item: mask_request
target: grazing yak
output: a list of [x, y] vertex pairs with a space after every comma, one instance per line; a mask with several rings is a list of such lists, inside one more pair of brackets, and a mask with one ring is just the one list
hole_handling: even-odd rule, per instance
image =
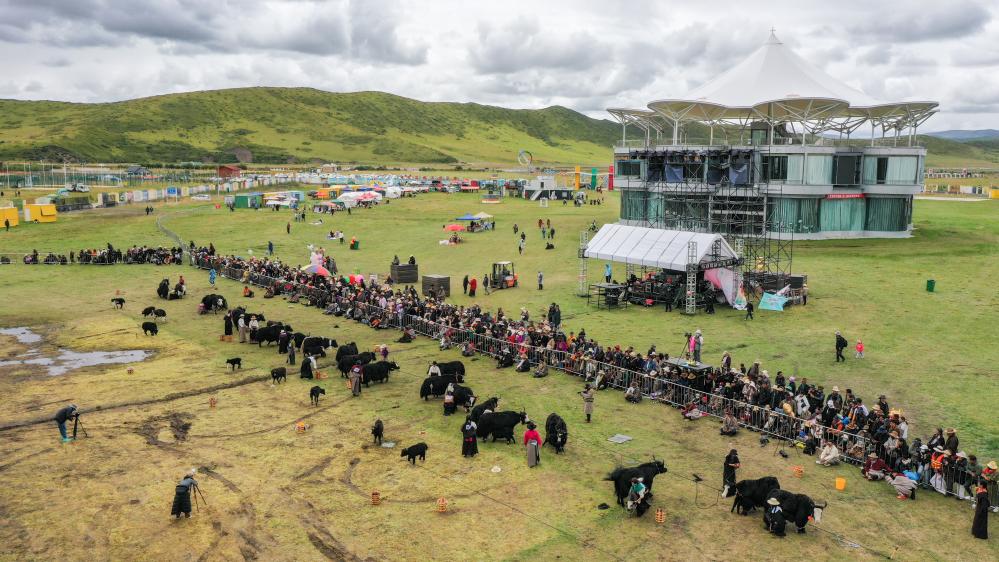
[[440, 376], [435, 376], [427, 377], [421, 385], [420, 392], [420, 398], [427, 400], [429, 396], [439, 397], [444, 395], [449, 384], [464, 382], [463, 378], [458, 375], [444, 375]]
[[546, 432], [544, 444], [550, 444], [554, 449], [557, 455], [563, 452], [567, 441], [568, 433], [567, 426], [564, 420], [556, 413], [551, 413], [546, 420], [545, 428]]
[[166, 320], [167, 314], [165, 310], [161, 309], [155, 309], [154, 312], [154, 320], [158, 321], [162, 319], [162, 320]]
[[465, 372], [465, 367], [461, 361], [452, 361], [450, 362], [438, 363], [438, 366], [442, 375], [457, 374], [464, 378]]
[[384, 426], [382, 420], [378, 419], [372, 427], [371, 432], [373, 436], [375, 443], [381, 445], [384, 431]]
[[145, 335], [149, 335], [156, 336], [158, 332], [158, 325], [154, 322], [143, 322], [141, 326]]
[[319, 406], [319, 397], [326, 394], [325, 390], [321, 387], [317, 385], [318, 386], [313, 386], [310, 390], [310, 399], [313, 406]]
[[615, 494], [619, 505], [626, 507], [626, 502], [629, 496], [632, 478], [642, 478], [647, 490], [643, 499], [637, 507], [637, 513], [640, 517], [649, 507], [649, 502], [652, 496], [652, 488], [654, 479], [656, 475], [667, 472], [665, 462], [653, 459], [652, 462], [642, 464], [635, 467], [618, 467], [605, 478], [605, 480], [614, 482]]
[[316, 356], [326, 357], [326, 349], [331, 348], [337, 348], [338, 344], [335, 339], [316, 336], [309, 336], [304, 338], [300, 347], [305, 354]]
[[404, 449], [401, 452], [401, 457], [407, 457], [408, 461], [415, 465], [416, 458], [419, 457], [421, 461], [425, 461], [428, 444], [421, 442]]
[[170, 291], [169, 283], [169, 279], [163, 279], [159, 284], [157, 290], [157, 294], [160, 298], [164, 299], [168, 299]]
[[399, 369], [398, 363], [386, 361], [379, 361], [377, 362], [369, 363], [362, 366], [361, 376], [362, 374], [361, 382], [368, 388], [371, 382], [388, 382], [390, 371]]
[[241, 363], [241, 357], [231, 358], [226, 360], [226, 364], [230, 366], [233, 371], [238, 367], [240, 369], [242, 368]]
[[217, 294], [210, 294], [202, 297], [201, 303], [204, 311], [206, 312], [210, 311], [217, 314], [218, 310], [224, 310], [228, 307], [225, 298]]
[[267, 344], [277, 343], [279, 339], [281, 331], [290, 329], [290, 326], [278, 322], [258, 329], [251, 333], [251, 341], [256, 341], [260, 348], [265, 341]]
[[115, 297], [117, 298], [112, 298], [111, 301], [115, 307], [117, 309], [121, 309], [124, 307], [125, 303], [125, 299], [120, 297]]
[[756, 508], [765, 508], [767, 496], [771, 490], [780, 489], [780, 484], [776, 477], [770, 476], [752, 480], [741, 480], [733, 486], [725, 486], [721, 497], [735, 497], [730, 511], [747, 515]]
[[513, 433], [514, 428], [519, 424], [529, 422], [526, 412], [503, 411], [505, 412], [495, 412], [485, 413], [481, 415], [477, 424], [477, 437], [484, 440], [492, 434], [494, 443], [497, 438], [502, 438], [507, 439], [508, 443], [514, 442]]
[[358, 350], [356, 342], [351, 342], [343, 346], [338, 347], [335, 358], [338, 363], [340, 359], [346, 356], [353, 355], [358, 355]]
[[454, 405], [463, 407], [467, 412], [474, 406], [477, 399], [472, 389], [468, 387], [462, 386], [456, 384], [453, 389]]
[[359, 354], [347, 356], [340, 359], [337, 363], [337, 367], [343, 378], [351, 370], [354, 365], [365, 365], [375, 360], [375, 354], [372, 352], [364, 352]]
[[155, 310], [157, 309], [153, 306], [150, 306], [143, 309], [142, 314], [145, 317], [149, 317], [154, 316]]
[[282, 381], [287, 382], [287, 368], [283, 367], [271, 369], [272, 383], [276, 384]]
[[471, 420], [477, 423], [481, 417], [483, 413], [487, 411], [492, 412], [497, 410], [499, 398], [497, 397], [492, 397], [481, 403], [476, 405], [472, 408], [470, 416]]
[[798, 533], [805, 533], [805, 527], [809, 520], [813, 518], [816, 523], [820, 523], [823, 509], [827, 507], [827, 503], [818, 506], [809, 496], [802, 494], [797, 494], [779, 489], [773, 489], [767, 495], [767, 499], [772, 497], [778, 500], [784, 516], [789, 521], [794, 521]]

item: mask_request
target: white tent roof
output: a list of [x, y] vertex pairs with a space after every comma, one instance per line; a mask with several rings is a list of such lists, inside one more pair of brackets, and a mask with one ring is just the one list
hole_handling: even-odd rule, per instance
[[[678, 98], [653, 101], [647, 106], [669, 120], [714, 122], [759, 119], [774, 121], [806, 121], [853, 118], [871, 119], [879, 122], [887, 120], [900, 124], [920, 123], [932, 114], [938, 104], [934, 102], [883, 102], [847, 85], [814, 66], [785, 46], [771, 33], [769, 40], [734, 67]], [[619, 120], [650, 119], [638, 110], [607, 110]]]
[[613, 224], [607, 224], [602, 227], [588, 243], [585, 250], [585, 257], [637, 265], [681, 271], [686, 269], [688, 262], [688, 243], [692, 241], [697, 242], [697, 263], [701, 262], [711, 252], [716, 241], [720, 241], [720, 258], [736, 258], [735, 252], [722, 236], [716, 234], [657, 229]]

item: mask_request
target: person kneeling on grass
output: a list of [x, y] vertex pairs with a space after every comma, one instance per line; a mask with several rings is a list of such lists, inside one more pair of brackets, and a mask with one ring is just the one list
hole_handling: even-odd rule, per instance
[[885, 479], [890, 485], [894, 487], [897, 493], [897, 499], [901, 500], [910, 499], [915, 499], [915, 491], [917, 487], [917, 483], [901, 473], [897, 473], [893, 475], [889, 472], [889, 477]]
[[628, 388], [625, 393], [625, 400], [631, 403], [639, 403], [642, 399], [642, 395], [637, 382], [637, 381], [631, 384]]
[[840, 451], [832, 440], [827, 440], [824, 444], [815, 463], [825, 466], [833, 466], [838, 464], [839, 462]]
[[254, 293], [249, 287], [245, 285], [243, 291], [243, 296], [249, 298], [253, 298], [254, 294]]
[[536, 378], [543, 378], [548, 376], [548, 366], [546, 361], [541, 360], [538, 365], [534, 372], [533, 377]]
[[739, 428], [739, 422], [733, 415], [731, 410], [726, 410], [723, 420], [723, 424], [720, 430], [720, 435], [732, 436], [736, 435]]

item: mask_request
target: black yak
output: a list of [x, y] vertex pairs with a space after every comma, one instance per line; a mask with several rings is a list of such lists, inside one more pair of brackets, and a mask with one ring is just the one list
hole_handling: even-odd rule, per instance
[[361, 373], [362, 377], [361, 382], [368, 388], [371, 382], [388, 382], [390, 371], [399, 369], [399, 367], [395, 362], [383, 361], [371, 363], [363, 365]]
[[805, 533], [805, 527], [809, 520], [813, 518], [816, 523], [820, 523], [823, 509], [827, 507], [827, 503], [818, 506], [809, 496], [802, 494], [797, 494], [779, 489], [773, 489], [767, 495], [767, 499], [772, 497], [778, 500], [784, 516], [787, 520], [794, 521], [798, 533]]
[[421, 442], [404, 449], [401, 452], [401, 457], [407, 457], [410, 462], [415, 465], [416, 458], [419, 457], [421, 461], [425, 461], [428, 444]]
[[233, 371], [238, 367], [240, 369], [242, 368], [241, 363], [241, 357], [231, 358], [226, 360], [226, 364], [230, 366]]
[[456, 384], [453, 389], [454, 405], [463, 407], [468, 412], [474, 405], [477, 397], [475, 396], [474, 392], [471, 388], [462, 386]]
[[485, 411], [496, 411], [499, 399], [498, 397], [494, 397], [474, 406], [471, 411], [470, 417], [472, 421], [477, 422]]
[[143, 322], [141, 326], [145, 335], [150, 335], [155, 336], [158, 332], [158, 325], [154, 322]]
[[544, 444], [550, 444], [555, 450], [556, 454], [562, 453], [567, 442], [568, 432], [566, 423], [557, 413], [551, 413], [546, 420], [545, 428], [546, 432]]
[[780, 484], [776, 477], [771, 476], [753, 480], [741, 480], [733, 486], [726, 486], [723, 491], [722, 497], [735, 497], [730, 511], [747, 515], [756, 508], [765, 508], [767, 496], [771, 490], [780, 489]]
[[158, 321], [158, 320], [162, 319], [165, 320], [167, 316], [167, 314], [165, 310], [161, 309], [155, 309], [154, 312], [154, 320]]
[[464, 378], [465, 372], [465, 367], [461, 361], [452, 361], [448, 362], [438, 363], [441, 375], [456, 374], [460, 375]]
[[120, 297], [115, 297], [117, 298], [112, 298], [111, 301], [115, 307], [117, 309], [121, 309], [124, 307], [125, 303], [126, 302], [124, 298]]
[[464, 382], [463, 379], [456, 375], [444, 375], [438, 376], [427, 377], [421, 385], [420, 394], [420, 398], [427, 400], [429, 396], [439, 397], [444, 395], [448, 385], [454, 383]]
[[637, 513], [640, 517], [648, 508], [652, 494], [652, 485], [656, 475], [667, 472], [664, 461], [655, 460], [651, 462], [642, 464], [635, 467], [618, 467], [607, 476], [604, 480], [614, 482], [615, 492], [618, 504], [625, 508], [630, 491], [632, 478], [642, 478], [646, 487], [646, 493], [640, 504], [636, 507]]
[[340, 359], [346, 356], [353, 355], [358, 355], [358, 350], [356, 342], [351, 342], [345, 345], [344, 345], [337, 348], [337, 352], [335, 358], [338, 363]]
[[156, 308], [154, 306], [150, 306], [143, 309], [142, 314], [143, 316], [148, 317], [153, 316], [155, 312]]
[[272, 383], [278, 383], [282, 381], [287, 381], [287, 368], [283, 367], [271, 369]]
[[359, 354], [342, 357], [337, 363], [337, 367], [344, 378], [354, 365], [365, 365], [375, 360], [376, 356], [373, 352], [364, 352]]
[[525, 412], [503, 411], [505, 412], [495, 412], [485, 413], [481, 415], [477, 424], [477, 437], [481, 439], [485, 439], [492, 435], [494, 443], [498, 437], [507, 439], [509, 443], [514, 441], [512, 434], [514, 427], [521, 423], [527, 423], [528, 417]]
[[381, 445], [384, 431], [384, 426], [382, 420], [378, 419], [372, 427], [371, 432], [373, 436], [375, 443]]
[[331, 348], [337, 348], [338, 345], [335, 339], [316, 336], [307, 336], [303, 341], [300, 347], [305, 354], [316, 356], [326, 357], [326, 349]]
[[169, 281], [168, 279], [163, 279], [159, 284], [157, 290], [157, 294], [160, 298], [164, 299], [168, 299], [169, 293], [170, 292]]
[[319, 406], [319, 399], [320, 395], [325, 395], [325, 391], [322, 387], [318, 386], [313, 386], [310, 390], [310, 399], [313, 406]]

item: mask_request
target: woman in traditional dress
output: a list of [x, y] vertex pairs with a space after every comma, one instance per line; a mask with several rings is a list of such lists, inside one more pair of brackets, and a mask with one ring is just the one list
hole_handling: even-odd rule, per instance
[[976, 490], [976, 496], [975, 515], [973, 521], [972, 534], [976, 539], [988, 539], [988, 515], [990, 508], [989, 496], [988, 491], [985, 485], [979, 484]]
[[579, 392], [583, 399], [584, 407], [584, 413], [586, 417], [586, 423], [591, 423], [591, 416], [593, 412], [594, 392], [590, 384], [586, 384], [583, 391]]
[[540, 462], [540, 446], [542, 442], [540, 435], [536, 430], [536, 426], [533, 422], [529, 422], [527, 431], [524, 434], [524, 445], [526, 446], [527, 462], [529, 467], [533, 467]]
[[478, 453], [476, 433], [477, 429], [477, 424], [472, 421], [470, 417], [466, 417], [466, 421], [462, 428], [463, 443], [462, 446], [462, 453], [463, 457], [473, 457]]
[[196, 472], [194, 468], [188, 470], [184, 477], [176, 486], [174, 499], [171, 512], [171, 516], [179, 518], [183, 515], [190, 519], [192, 510], [191, 497], [192, 489], [198, 484], [193, 478]]

